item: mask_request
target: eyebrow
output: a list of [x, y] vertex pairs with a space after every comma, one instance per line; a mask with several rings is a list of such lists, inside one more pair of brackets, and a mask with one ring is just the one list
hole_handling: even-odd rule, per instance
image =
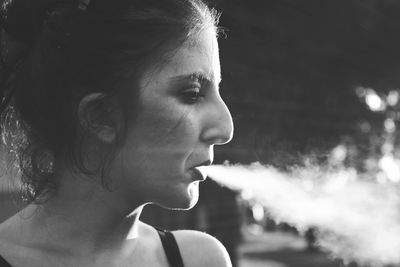
[[[174, 76], [170, 78], [170, 80], [175, 81], [179, 81], [190, 80], [199, 79], [204, 81], [207, 83], [211, 84], [215, 81], [213, 77], [209, 75], [207, 75], [202, 72], [194, 72], [192, 73]], [[218, 85], [221, 81], [221, 79], [220, 78], [217, 82]]]

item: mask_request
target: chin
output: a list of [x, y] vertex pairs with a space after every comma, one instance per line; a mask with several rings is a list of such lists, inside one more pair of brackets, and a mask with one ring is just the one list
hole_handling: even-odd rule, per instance
[[189, 204], [187, 208], [185, 209], [190, 209], [194, 207], [197, 203], [199, 198], [199, 182], [192, 182], [188, 187], [187, 192], [189, 196]]
[[199, 197], [199, 182], [192, 182], [183, 189], [178, 193], [177, 192], [169, 199], [165, 201], [161, 201], [157, 204], [162, 207], [169, 209], [180, 210], [188, 210], [192, 208], [197, 204]]

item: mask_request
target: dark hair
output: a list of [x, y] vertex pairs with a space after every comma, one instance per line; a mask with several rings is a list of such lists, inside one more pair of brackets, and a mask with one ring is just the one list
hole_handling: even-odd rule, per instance
[[[138, 90], [132, 90], [141, 75], [151, 67], [162, 63], [166, 56], [188, 40], [193, 39], [204, 27], [213, 26], [217, 30], [218, 15], [200, 0], [92, 0], [90, 4], [82, 0], [0, 0], [3, 28], [1, 38], [0, 90], [3, 96], [1, 106], [1, 128], [3, 140], [11, 158], [20, 173], [23, 197], [28, 202], [36, 202], [57, 187], [52, 178], [54, 172], [53, 161], [60, 155], [67, 156], [73, 166], [86, 173], [95, 172], [85, 167], [81, 148], [84, 136], [78, 134], [78, 121], [77, 112], [79, 101], [86, 95], [97, 92], [102, 94], [96, 103], [101, 111], [104, 103], [115, 103], [122, 111], [125, 124], [132, 119], [135, 107], [130, 100], [134, 98]], [[123, 129], [118, 140], [123, 141]], [[129, 80], [130, 90], [125, 90]], [[112, 151], [107, 155], [112, 157]]]

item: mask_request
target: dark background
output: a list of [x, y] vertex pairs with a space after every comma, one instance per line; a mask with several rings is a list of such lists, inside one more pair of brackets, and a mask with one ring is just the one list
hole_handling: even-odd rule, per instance
[[[221, 34], [220, 45], [223, 81], [221, 85], [221, 93], [231, 111], [235, 126], [234, 138], [228, 145], [216, 147], [215, 162], [220, 163], [224, 161], [247, 163], [258, 161], [283, 168], [300, 163], [304, 155], [313, 154], [322, 161], [332, 148], [341, 143], [356, 146], [356, 157], [361, 162], [374, 148], [372, 143], [381, 141], [383, 120], [388, 116], [387, 112], [372, 112], [354, 91], [357, 86], [371, 87], [382, 95], [391, 90], [400, 88], [400, 1], [394, 0], [216, 0], [210, 3], [222, 12], [220, 24], [225, 30], [225, 34]], [[168, 211], [155, 207], [146, 207], [143, 219], [157, 226], [168, 229], [191, 228], [206, 231], [220, 239], [234, 258], [235, 249], [243, 239], [240, 229], [243, 224], [243, 213], [237, 205], [238, 193], [219, 187], [211, 181], [202, 183], [200, 200], [197, 206], [189, 212]], [[10, 196], [0, 193], [0, 222], [17, 209], [6, 201]], [[286, 252], [280, 256], [282, 261], [290, 258]], [[289, 266], [312, 266], [309, 262], [302, 265], [296, 263]], [[398, 106], [391, 110], [400, 115]], [[264, 253], [262, 257], [273, 257]], [[320, 263], [315, 266], [329, 266]], [[304, 258], [311, 259], [308, 253]]]
[[[223, 80], [221, 86], [221, 93], [231, 111], [235, 127], [234, 139], [227, 145], [216, 147], [215, 162], [220, 164], [226, 160], [247, 164], [255, 161], [285, 169], [296, 164], [302, 164], [305, 156], [313, 156], [318, 163], [326, 161], [331, 150], [339, 144], [351, 147], [352, 154], [344, 164], [355, 166], [361, 171], [366, 171], [364, 164], [367, 158], [379, 158], [385, 141], [383, 123], [386, 118], [393, 118], [397, 127], [400, 116], [398, 105], [381, 112], [373, 112], [356, 93], [356, 88], [360, 86], [373, 88], [382, 98], [390, 91], [400, 89], [400, 1], [390, 0], [219, 0], [212, 3], [221, 13], [220, 25], [225, 29], [225, 33], [220, 36], [220, 49]], [[187, 212], [167, 211], [154, 207], [146, 207], [144, 217], [154, 224], [168, 229], [189, 228], [206, 231], [220, 239], [227, 248], [236, 267], [236, 250], [241, 241], [248, 240], [248, 236], [243, 236], [243, 209], [235, 205], [238, 195], [207, 180], [201, 186], [200, 200], [195, 208]], [[277, 262], [293, 261], [286, 266], [340, 266], [339, 262], [330, 262], [328, 258], [317, 253], [278, 251]], [[267, 253], [268, 244], [266, 250], [255, 257], [265, 260], [275, 257]], [[397, 135], [396, 131], [391, 137], [396, 145]], [[309, 263], [321, 256], [322, 262]], [[271, 240], [269, 234], [265, 240]]]
[[220, 0], [213, 4], [222, 13], [220, 25], [226, 29], [226, 36], [221, 36], [220, 43], [223, 78], [221, 92], [229, 107], [233, 116], [235, 127], [234, 140], [226, 146], [217, 148], [216, 161], [228, 160], [245, 163], [256, 161], [281, 166], [294, 163], [299, 159], [298, 155], [313, 153], [321, 156], [343, 140], [348, 140], [361, 146], [368, 146], [368, 137], [361, 135], [360, 126], [363, 122], [369, 122], [372, 131], [381, 129], [383, 115], [371, 112], [355, 93], [355, 86], [371, 87], [382, 93], [400, 87], [400, 2], [393, 0], [245, 0]]

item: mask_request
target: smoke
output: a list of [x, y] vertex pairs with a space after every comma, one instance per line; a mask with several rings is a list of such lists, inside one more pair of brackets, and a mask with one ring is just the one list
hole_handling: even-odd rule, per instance
[[294, 168], [290, 171], [284, 172], [272, 167], [264, 166], [256, 162], [248, 166], [236, 165], [220, 165], [204, 167], [209, 177], [223, 185], [235, 190], [243, 191], [252, 194], [253, 198], [260, 202], [275, 219], [287, 222], [293, 225], [302, 232], [312, 227], [317, 228], [318, 245], [346, 262], [355, 261], [362, 265], [375, 266], [400, 263], [400, 193], [399, 186], [393, 183], [380, 184], [361, 176], [354, 168], [329, 169], [316, 166], [300, 167]]

